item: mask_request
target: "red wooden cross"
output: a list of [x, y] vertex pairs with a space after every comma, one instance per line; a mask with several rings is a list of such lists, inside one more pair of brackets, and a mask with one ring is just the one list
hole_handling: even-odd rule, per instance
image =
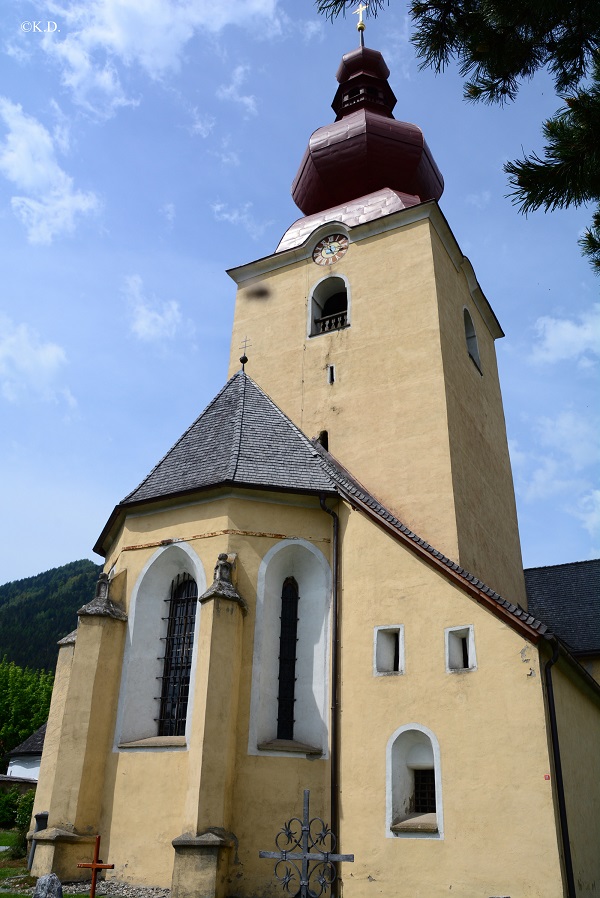
[[91, 863], [81, 863], [77, 864], [78, 868], [87, 868], [92, 870], [92, 874], [90, 892], [90, 898], [95, 898], [97, 876], [98, 870], [109, 869], [114, 869], [114, 864], [104, 864], [99, 858], [101, 836], [97, 835], [95, 839], [94, 857]]

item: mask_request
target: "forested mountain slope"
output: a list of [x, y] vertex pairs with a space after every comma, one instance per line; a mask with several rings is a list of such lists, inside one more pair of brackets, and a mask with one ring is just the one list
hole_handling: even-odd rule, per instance
[[58, 652], [57, 641], [76, 628], [77, 622], [77, 610], [93, 598], [97, 579], [102, 567], [86, 559], [69, 563], [34, 576], [0, 585], [0, 658], [4, 657], [22, 667], [54, 671]]

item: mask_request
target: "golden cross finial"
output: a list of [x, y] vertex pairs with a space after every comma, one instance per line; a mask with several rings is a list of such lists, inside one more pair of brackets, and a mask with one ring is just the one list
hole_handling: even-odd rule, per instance
[[362, 30], [366, 27], [363, 18], [363, 12], [367, 10], [368, 4], [361, 3], [357, 9], [352, 14], [359, 14], [359, 21], [357, 25], [357, 30]]
[[363, 3], [361, 2], [359, 6], [353, 13], [359, 15], [359, 20], [357, 24], [357, 29], [360, 35], [360, 46], [364, 48], [364, 36], [365, 24], [363, 20], [363, 13], [368, 7], [368, 3]]

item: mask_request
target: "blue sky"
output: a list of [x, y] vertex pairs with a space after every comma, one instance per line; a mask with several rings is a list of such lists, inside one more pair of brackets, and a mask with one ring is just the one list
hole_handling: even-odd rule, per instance
[[[3, 276], [0, 304], [0, 419], [1, 521], [0, 582], [17, 579], [92, 553], [92, 547], [114, 505], [134, 487], [225, 383], [235, 290], [224, 270], [273, 252], [283, 232], [300, 214], [290, 199], [290, 186], [311, 131], [333, 119], [334, 76], [342, 54], [358, 44], [353, 16], [332, 24], [317, 16], [312, 0], [231, 0], [221, 3], [156, 0], [97, 0], [30, 3], [16, 0], [5, 5], [0, 61], [0, 228]], [[417, 67], [403, 3], [396, 2], [367, 25], [366, 44], [383, 52], [398, 101], [395, 116], [420, 125], [446, 181], [441, 207], [507, 335], [497, 345], [526, 567], [578, 560], [600, 555], [600, 492], [596, 478], [600, 437], [598, 391], [600, 321], [599, 282], [580, 255], [576, 240], [592, 215], [587, 209], [519, 216], [507, 198], [503, 162], [542, 147], [540, 122], [560, 105], [545, 74], [524, 86], [516, 103], [503, 109], [465, 103], [455, 70], [438, 77]]]

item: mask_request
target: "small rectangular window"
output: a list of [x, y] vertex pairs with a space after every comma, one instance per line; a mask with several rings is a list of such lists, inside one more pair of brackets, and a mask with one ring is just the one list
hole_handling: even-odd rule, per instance
[[330, 385], [334, 384], [335, 380], [335, 366], [333, 365], [329, 365], [327, 366], [328, 370], [328, 382]]
[[476, 669], [476, 664], [473, 625], [464, 627], [450, 628], [445, 629], [446, 645], [446, 671], [451, 672], [462, 671]]
[[374, 675], [387, 675], [400, 674], [404, 672], [404, 629], [402, 625], [377, 627], [374, 634]]

